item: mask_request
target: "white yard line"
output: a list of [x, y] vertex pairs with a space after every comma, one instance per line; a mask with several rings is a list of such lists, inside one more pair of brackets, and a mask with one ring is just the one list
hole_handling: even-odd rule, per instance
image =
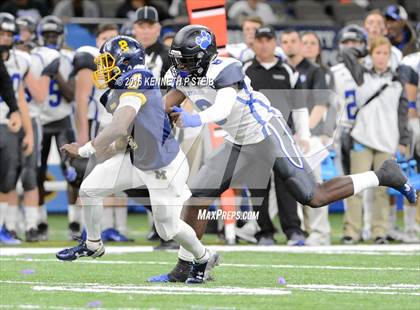
[[381, 286], [379, 285], [367, 285], [349, 284], [345, 285], [325, 284], [291, 284], [282, 286], [282, 288], [252, 288], [230, 287], [211, 287], [156, 285], [151, 285], [147, 286], [143, 285], [124, 284], [120, 285], [110, 285], [95, 283], [54, 283], [22, 281], [0, 281], [0, 283], [21, 285], [24, 284], [31, 285], [31, 288], [36, 291], [64, 291], [82, 293], [103, 293], [124, 294], [171, 295], [189, 295], [193, 294], [208, 295], [246, 295], [271, 296], [288, 295], [292, 293], [290, 290], [298, 290], [322, 292], [369, 294], [392, 295], [405, 295], [420, 296], [420, 285], [412, 284], [393, 284]]
[[[267, 268], [290, 269], [312, 269], [335, 270], [364, 270], [387, 271], [415, 271], [419, 272], [420, 268], [392, 267], [365, 267], [343, 266], [315, 265], [302, 265], [280, 264], [243, 264], [221, 263], [220, 267], [237, 268]], [[138, 260], [134, 261], [120, 260], [106, 260], [100, 259], [94, 260], [88, 259], [81, 259], [73, 262], [73, 263], [86, 264], [94, 264], [131, 265], [173, 265], [175, 262], [162, 262]], [[48, 263], [53, 262], [62, 263], [56, 259], [44, 258], [20, 258], [0, 257], [0, 261], [36, 262], [43, 262]]]
[[[208, 246], [209, 249], [221, 252], [259, 252], [303, 254], [349, 254], [372, 255], [405, 255], [420, 254], [420, 244], [398, 244], [394, 245], [346, 245], [324, 246], [311, 247], [307, 246], [302, 247], [282, 246], [269, 246], [265, 247], [261, 246]], [[0, 256], [9, 256], [31, 254], [53, 254], [62, 249], [63, 248], [51, 248], [53, 247], [44, 248], [4, 247], [0, 247]], [[117, 254], [134, 253], [153, 252], [153, 246], [109, 246], [105, 248], [107, 253]]]
[[94, 283], [54, 283], [22, 281], [0, 281], [0, 283], [9, 284], [26, 284], [33, 285], [32, 289], [36, 291], [66, 291], [86, 293], [104, 293], [127, 294], [132, 294], [169, 295], [182, 295], [201, 294], [232, 295], [268, 295], [272, 296], [277, 295], [287, 295], [292, 292], [282, 288], [253, 288], [231, 287], [217, 287], [213, 288], [187, 285], [183, 286], [177, 286], [163, 285], [159, 286], [155, 285], [134, 285], [130, 284], [118, 285], [109, 285]]

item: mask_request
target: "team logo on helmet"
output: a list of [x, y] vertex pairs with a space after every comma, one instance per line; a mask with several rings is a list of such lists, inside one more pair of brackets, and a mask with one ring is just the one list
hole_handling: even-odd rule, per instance
[[211, 40], [211, 35], [207, 32], [203, 30], [202, 30], [199, 37], [198, 35], [195, 39], [196, 44], [202, 49], [204, 50], [212, 43]]

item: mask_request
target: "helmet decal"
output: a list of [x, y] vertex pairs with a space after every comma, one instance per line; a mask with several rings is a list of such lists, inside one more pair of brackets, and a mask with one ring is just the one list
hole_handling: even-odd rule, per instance
[[198, 46], [200, 46], [201, 49], [206, 50], [208, 46], [212, 43], [211, 39], [211, 35], [206, 31], [202, 30], [201, 31], [200, 35], [195, 38], [195, 41]]

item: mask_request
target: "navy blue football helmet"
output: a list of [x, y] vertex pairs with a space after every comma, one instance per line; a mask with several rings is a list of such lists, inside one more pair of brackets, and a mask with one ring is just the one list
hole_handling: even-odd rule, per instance
[[120, 75], [133, 69], [139, 65], [144, 65], [145, 61], [145, 54], [144, 47], [135, 39], [127, 36], [119, 35], [105, 42], [100, 49], [100, 54], [95, 58], [95, 62], [97, 69], [93, 74], [94, 81], [97, 87], [102, 89], [108, 87], [113, 88], [116, 80]]
[[359, 52], [360, 57], [365, 57], [368, 53], [367, 47], [368, 45], [368, 36], [366, 31], [361, 27], [355, 24], [352, 24], [345, 27], [339, 32], [338, 37], [339, 48], [340, 50], [344, 48], [347, 48], [342, 44], [348, 41], [355, 41], [360, 43], [360, 46], [356, 48]]
[[207, 71], [209, 64], [217, 57], [217, 48], [215, 34], [205, 26], [197, 25], [189, 25], [184, 27], [178, 32], [176, 34], [170, 47], [169, 54], [173, 68], [181, 77], [194, 76], [204, 76]]

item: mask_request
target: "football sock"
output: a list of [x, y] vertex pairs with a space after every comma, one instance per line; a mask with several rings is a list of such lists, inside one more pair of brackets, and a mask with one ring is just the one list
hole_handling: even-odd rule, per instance
[[68, 206], [68, 219], [69, 223], [75, 222], [77, 223], [81, 223], [82, 214], [82, 210], [80, 206], [72, 204]]
[[115, 227], [121, 234], [125, 235], [127, 232], [127, 213], [128, 209], [127, 206], [122, 206], [118, 207], [114, 207], [115, 223]]
[[8, 207], [8, 203], [4, 202], [0, 202], [0, 230], [1, 228], [5, 222]]
[[191, 262], [195, 261], [194, 260], [194, 258], [193, 254], [188, 251], [181, 245], [179, 250], [178, 253], [178, 258], [184, 261]]
[[188, 251], [192, 253], [195, 259], [199, 259], [203, 257], [203, 253], [205, 253], [205, 249], [201, 242], [197, 237], [195, 232], [192, 227], [185, 223], [184, 221], [180, 220], [179, 228], [180, 226], [179, 232], [172, 238]]
[[16, 231], [17, 221], [18, 211], [19, 211], [17, 206], [15, 205], [8, 205], [7, 210], [7, 212], [5, 218], [5, 222], [6, 228], [10, 231]]
[[90, 239], [86, 240], [86, 245], [89, 250], [96, 251], [97, 249], [101, 247], [102, 243], [100, 239], [98, 240], [88, 240]]
[[113, 228], [114, 226], [113, 207], [110, 207], [106, 206], [108, 207], [103, 207], [103, 212], [101, 220], [101, 226], [102, 230], [107, 230], [105, 229]]
[[24, 207], [25, 215], [25, 230], [27, 231], [31, 229], [36, 229], [37, 227], [39, 216], [39, 207], [37, 206], [26, 206]]
[[46, 224], [48, 219], [46, 218], [48, 217], [47, 214], [47, 210], [45, 205], [43, 205], [39, 207], [39, 223], [44, 223]]
[[86, 227], [87, 239], [92, 240], [101, 240], [101, 220], [103, 211], [102, 198], [81, 197], [83, 212], [83, 220]]

